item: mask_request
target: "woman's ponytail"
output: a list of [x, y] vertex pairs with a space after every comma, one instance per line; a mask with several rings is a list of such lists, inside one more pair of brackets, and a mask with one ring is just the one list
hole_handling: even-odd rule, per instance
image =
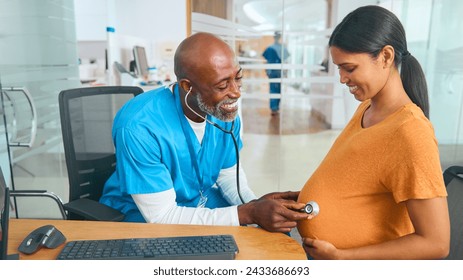
[[419, 62], [408, 51], [401, 57], [400, 74], [403, 86], [407, 94], [414, 104], [421, 108], [426, 117], [429, 118], [429, 107], [428, 92], [426, 80], [425, 75]]

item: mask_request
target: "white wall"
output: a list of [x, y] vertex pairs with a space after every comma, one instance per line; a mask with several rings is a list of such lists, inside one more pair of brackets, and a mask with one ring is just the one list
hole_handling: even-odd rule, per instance
[[101, 41], [106, 40], [106, 35], [105, 31], [107, 20], [108, 15], [107, 10], [107, 0], [75, 0], [74, 5], [76, 20], [76, 35], [78, 41]]
[[[127, 42], [121, 42], [121, 46], [125, 47], [132, 42], [143, 41], [148, 42], [147, 55], [149, 64], [153, 66], [168, 65], [172, 63], [171, 52], [166, 52], [166, 49], [174, 49], [187, 36], [186, 9], [186, 0], [172, 0], [168, 1], [160, 0], [75, 0], [76, 27], [76, 31], [79, 48], [79, 55], [85, 58], [99, 58], [104, 59], [104, 53], [100, 50], [105, 47], [107, 38], [106, 27], [110, 26], [114, 27], [119, 38], [129, 38]], [[128, 61], [120, 61], [123, 65], [127, 66]], [[122, 54], [122, 59], [127, 60], [126, 54]], [[130, 49], [123, 52], [131, 52]], [[95, 50], [96, 54], [90, 51]]]

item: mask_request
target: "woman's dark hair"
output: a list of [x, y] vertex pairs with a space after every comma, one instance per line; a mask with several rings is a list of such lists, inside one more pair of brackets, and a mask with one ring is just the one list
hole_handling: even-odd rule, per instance
[[429, 106], [427, 86], [424, 73], [419, 63], [408, 51], [407, 46], [405, 31], [400, 21], [393, 13], [386, 9], [379, 6], [371, 6], [359, 7], [350, 13], [337, 25], [332, 34], [329, 41], [329, 47], [334, 46], [348, 52], [355, 53], [368, 53], [375, 59], [386, 44], [392, 46], [395, 51], [394, 63], [396, 67], [401, 69], [401, 77], [404, 88], [409, 97], [415, 104], [421, 108], [427, 118], [429, 118]]

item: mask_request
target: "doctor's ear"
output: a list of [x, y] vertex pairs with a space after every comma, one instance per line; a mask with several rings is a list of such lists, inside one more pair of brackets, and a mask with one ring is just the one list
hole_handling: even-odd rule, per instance
[[192, 90], [192, 86], [190, 82], [186, 80], [181, 80], [179, 83], [180, 87], [184, 90], [182, 91], [188, 92]]

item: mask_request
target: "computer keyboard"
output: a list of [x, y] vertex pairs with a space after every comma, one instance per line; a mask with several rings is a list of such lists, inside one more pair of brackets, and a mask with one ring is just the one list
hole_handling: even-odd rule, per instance
[[194, 259], [201, 260], [219, 260], [234, 259], [239, 250], [237, 245], [232, 235], [208, 235], [204, 236], [193, 236], [171, 237], [120, 239], [94, 240], [85, 240], [68, 242], [57, 257], [58, 260], [128, 260], [132, 259], [136, 260], [145, 259], [172, 260], [190, 260]]

